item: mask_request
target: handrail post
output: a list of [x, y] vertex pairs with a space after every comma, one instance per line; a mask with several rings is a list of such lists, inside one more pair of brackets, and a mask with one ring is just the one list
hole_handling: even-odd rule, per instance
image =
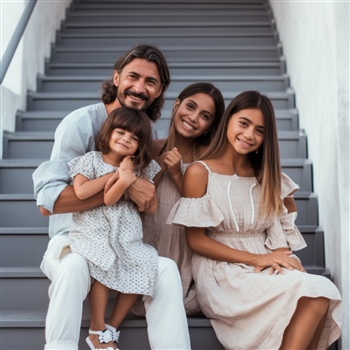
[[26, 6], [19, 21], [13, 34], [0, 63], [1, 76], [0, 85], [1, 85], [3, 81], [19, 43], [22, 37], [33, 10], [38, 0], [30, 0]]

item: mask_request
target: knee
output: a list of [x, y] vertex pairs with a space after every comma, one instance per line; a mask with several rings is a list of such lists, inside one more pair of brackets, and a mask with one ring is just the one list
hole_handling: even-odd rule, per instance
[[164, 257], [159, 257], [158, 260], [158, 274], [163, 274], [161, 273], [167, 274], [178, 275], [179, 273], [176, 263], [171, 259]]
[[310, 298], [305, 297], [300, 299], [299, 303], [305, 305], [302, 305], [303, 308], [308, 307], [312, 308], [314, 314], [319, 314], [321, 318], [327, 312], [329, 305], [330, 300], [324, 297]]
[[59, 268], [58, 272], [59, 278], [66, 280], [70, 284], [89, 284], [90, 278], [88, 265], [85, 259], [80, 255], [76, 253], [69, 253], [62, 258], [59, 264]]

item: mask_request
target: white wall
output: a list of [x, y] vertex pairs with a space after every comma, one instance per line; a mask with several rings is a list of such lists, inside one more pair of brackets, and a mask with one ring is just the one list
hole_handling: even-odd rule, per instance
[[[50, 44], [55, 41], [55, 35], [56, 31], [60, 26], [60, 21], [64, 18], [65, 10], [72, 0], [38, 0], [24, 34], [2, 84], [0, 88], [1, 117], [0, 130], [0, 159], [2, 156], [2, 138], [4, 130], [14, 131], [15, 125], [15, 117], [17, 109], [26, 110], [26, 101], [27, 89], [36, 90], [36, 77], [38, 73], [44, 73], [44, 59], [50, 56]], [[1, 1], [1, 58], [5, 50], [25, 6], [27, 1]]]
[[291, 84], [296, 93], [296, 103], [300, 119], [300, 128], [305, 129], [307, 135], [309, 156], [313, 164], [314, 191], [318, 197], [319, 209], [319, 223], [325, 233], [326, 264], [343, 297], [343, 322], [342, 349], [350, 349], [349, 293], [349, 256], [350, 252], [349, 233], [349, 172], [349, 161], [350, 157], [349, 142], [349, 2], [321, 1], [306, 1], [270, 0], [287, 64], [287, 71], [291, 78]]

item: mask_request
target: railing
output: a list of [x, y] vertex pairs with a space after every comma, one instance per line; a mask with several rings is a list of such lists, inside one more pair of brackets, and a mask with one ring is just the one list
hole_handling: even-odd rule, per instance
[[0, 86], [3, 81], [19, 43], [21, 39], [31, 15], [34, 8], [38, 0], [30, 0], [26, 6], [7, 47], [2, 59], [0, 63], [1, 75]]

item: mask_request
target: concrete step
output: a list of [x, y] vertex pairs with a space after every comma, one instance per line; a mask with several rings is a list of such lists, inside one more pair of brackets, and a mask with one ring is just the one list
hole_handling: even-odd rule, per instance
[[[188, 75], [198, 78], [204, 75], [211, 74], [217, 76], [235, 75], [242, 76], [268, 76], [285, 74], [286, 70], [285, 61], [284, 57], [282, 57], [276, 62], [196, 62], [179, 62], [169, 63], [169, 67], [171, 78], [179, 75], [184, 76]], [[113, 67], [114, 61], [107, 63], [52, 63], [48, 60], [46, 60], [45, 67], [45, 74], [48, 76], [58, 75], [73, 76], [105, 76], [112, 77], [113, 73]]]
[[[162, 46], [162, 51], [168, 62], [168, 63], [181, 62], [193, 63], [212, 62], [279, 62], [282, 52], [282, 44], [267, 46], [268, 45], [260, 46], [224, 46], [212, 48], [205, 45], [192, 47], [174, 46]], [[99, 51], [92, 47], [80, 48], [82, 47], [67, 47], [56, 45], [52, 45], [51, 50], [50, 63], [106, 63], [111, 65], [121, 56], [130, 49], [129, 45], [119, 47], [99, 47]]]
[[[51, 92], [42, 92], [40, 93], [29, 91], [27, 97], [27, 111], [41, 110], [39, 111], [48, 110], [65, 110], [63, 111], [71, 110], [71, 111], [84, 106], [100, 102], [101, 100], [98, 92], [92, 93], [85, 93], [77, 92], [73, 94], [69, 92], [63, 92], [59, 93]], [[294, 90], [289, 89], [284, 92], [265, 92], [265, 95], [269, 97], [275, 109], [279, 110], [295, 108], [295, 99]], [[179, 93], [173, 93], [169, 91], [165, 93], [165, 97], [164, 110], [171, 110]], [[240, 93], [239, 89], [230, 93], [223, 93], [225, 104], [228, 105], [234, 97]]]
[[183, 21], [171, 20], [167, 20], [160, 18], [156, 21], [151, 22], [142, 18], [136, 18], [128, 22], [110, 21], [78, 22], [64, 22], [59, 33], [63, 36], [68, 35], [84, 35], [84, 38], [87, 34], [108, 36], [111, 33], [118, 33], [118, 36], [125, 35], [146, 35], [150, 37], [159, 36], [160, 30], [163, 35], [172, 36], [184, 36], [185, 34], [198, 35], [224, 35], [229, 32], [233, 36], [259, 33], [260, 34], [269, 34], [275, 31], [275, 22], [271, 20], [259, 21], [236, 21], [220, 19], [215, 21], [214, 19], [209, 20], [197, 20], [193, 21], [190, 17], [185, 24]]
[[[38, 159], [29, 158], [25, 159], [17, 158], [19, 159], [4, 159], [0, 160], [0, 193], [5, 194], [33, 194], [33, 184], [32, 175], [36, 168], [44, 161], [48, 160], [50, 158]], [[281, 160], [282, 166], [282, 171], [292, 178], [294, 182], [300, 186], [300, 191], [305, 192], [312, 192], [312, 163], [306, 159], [295, 159], [285, 158]]]
[[[0, 259], [0, 267], [5, 268], [21, 268], [38, 267], [46, 250], [49, 239], [48, 232], [48, 227], [2, 227], [0, 230], [0, 240], [2, 252]], [[321, 228], [313, 225], [298, 225], [299, 229], [303, 236], [307, 244], [306, 248], [296, 253], [302, 261], [304, 265], [313, 266], [324, 266], [324, 233]]]
[[33, 187], [32, 174], [35, 169], [39, 166], [43, 159], [32, 159], [0, 159], [0, 194], [18, 194], [22, 193], [27, 194], [33, 194]]
[[249, 1], [249, 3], [243, 1], [237, 2], [231, 0], [225, 1], [201, 1], [197, 0], [189, 2], [187, 1], [160, 1], [138, 1], [98, 2], [73, 2], [70, 8], [70, 11], [79, 11], [79, 13], [95, 11], [120, 11], [124, 10], [129, 11], [129, 15], [135, 8], [139, 11], [148, 11], [149, 13], [168, 12], [179, 11], [180, 13], [189, 12], [196, 14], [197, 11], [202, 11], [207, 13], [215, 10], [218, 11], [225, 11], [231, 13], [250, 11], [265, 13], [269, 13], [269, 7], [267, 6], [265, 1]]
[[[157, 9], [157, 11], [149, 10], [149, 6], [141, 10], [137, 8], [133, 9], [131, 16], [129, 9], [118, 9], [118, 23], [122, 23], [127, 25], [132, 22], [143, 21], [147, 23], [152, 23], [162, 21], [166, 23], [174, 21], [177, 23], [181, 23], [185, 24], [190, 23], [195, 23], [203, 21], [210, 22], [216, 22], [221, 21], [225, 22], [229, 21], [234, 23], [237, 22], [248, 22], [271, 21], [271, 13], [268, 11], [233, 11], [223, 10], [219, 8], [214, 8], [209, 11], [208, 10], [196, 9], [191, 12], [188, 8], [186, 11], [175, 9]], [[64, 26], [79, 23], [94, 23], [94, 21], [101, 22], [112, 22], [115, 18], [115, 13], [108, 9], [106, 10], [97, 10], [92, 13], [91, 11], [67, 11], [66, 20], [63, 22]]]
[[[3, 155], [4, 159], [12, 158], [17, 159], [25, 158], [44, 159], [50, 157], [54, 139], [54, 132], [6, 132], [4, 135], [4, 140]], [[280, 153], [282, 158], [298, 158], [303, 159], [307, 158], [306, 135], [297, 131], [280, 131], [279, 133]], [[159, 138], [163, 138], [162, 134]]]
[[48, 231], [48, 227], [0, 227], [0, 240], [1, 246], [0, 267], [5, 268], [38, 267], [47, 248], [47, 245], [49, 241]]
[[48, 227], [49, 218], [41, 215], [39, 210], [37, 206], [33, 194], [0, 194], [1, 227], [5, 228], [24, 227]]
[[[2, 294], [0, 301], [1, 311], [6, 312], [14, 311], [19, 312], [34, 310], [40, 312], [45, 312], [47, 309], [49, 301], [48, 294], [48, 290], [50, 283], [48, 279], [38, 267], [0, 267], [0, 278]], [[329, 271], [321, 265], [312, 265], [302, 264], [308, 273], [329, 276]], [[89, 314], [89, 306], [87, 300], [84, 303], [84, 309], [85, 313]], [[301, 257], [299, 258], [303, 259], [302, 251], [296, 253]], [[111, 310], [113, 302], [111, 302], [107, 309]]]
[[[2, 340], [2, 350], [23, 350], [23, 339], [26, 339], [25, 350], [34, 350], [43, 349], [45, 342], [45, 338], [44, 331], [46, 312], [32, 311], [7, 311], [0, 313], [0, 337]], [[122, 350], [150, 350], [147, 333], [147, 324], [145, 319], [128, 317], [122, 324], [120, 328], [121, 333], [119, 345]], [[189, 317], [188, 322], [191, 340], [191, 346], [192, 350], [224, 350], [218, 341], [212, 328], [209, 320], [204, 317]], [[89, 321], [89, 317], [85, 312], [83, 316], [79, 345], [79, 350], [87, 350], [89, 349], [85, 341], [88, 333]]]
[[[69, 111], [32, 111], [28, 112], [24, 111], [18, 111], [16, 118], [16, 131], [54, 131], [63, 118], [71, 112]], [[298, 131], [298, 113], [296, 109], [289, 109], [287, 110], [276, 110], [276, 118], [278, 130], [284, 131], [291, 130]], [[162, 117], [154, 125], [158, 133], [158, 138], [167, 133], [171, 116], [171, 109], [164, 109], [162, 111]]]
[[[16, 227], [47, 227], [49, 219], [41, 215], [36, 205], [36, 202], [32, 194], [0, 194], [0, 209], [2, 216], [2, 227], [7, 227], [11, 228]], [[298, 210], [298, 215], [296, 221], [296, 225], [312, 225], [316, 226], [318, 223], [318, 204], [316, 195], [313, 193], [297, 192], [295, 195], [295, 199]]]
[[181, 45], [191, 47], [195, 41], [198, 45], [206, 44], [212, 47], [227, 45], [270, 45], [277, 44], [279, 40], [277, 32], [267, 33], [261, 33], [257, 32], [237, 34], [229, 32], [219, 34], [206, 32], [207, 33], [177, 33], [177, 31], [170, 33], [163, 33], [160, 30], [157, 34], [149, 35], [148, 33], [128, 34], [127, 32], [120, 35], [115, 33], [101, 34], [69, 34], [58, 32], [56, 36], [56, 43], [60, 45], [65, 45], [69, 47], [74, 46], [94, 46], [97, 48], [100, 46], [136, 45], [142, 42], [149, 42], [160, 47], [163, 45]]
[[[283, 74], [279, 76], [224, 76], [207, 75], [199, 77], [195, 76], [176, 76], [172, 78], [171, 83], [167, 91], [169, 93], [178, 93], [184, 89], [189, 84], [202, 81], [206, 82], [210, 82], [220, 89], [222, 93], [229, 94], [233, 90], [237, 91], [256, 90], [270, 92], [282, 92], [287, 90], [290, 85], [290, 80], [288, 74]], [[48, 76], [39, 74], [37, 78], [37, 92], [100, 92], [101, 82], [105, 80], [110, 79], [110, 75], [100, 76]]]

